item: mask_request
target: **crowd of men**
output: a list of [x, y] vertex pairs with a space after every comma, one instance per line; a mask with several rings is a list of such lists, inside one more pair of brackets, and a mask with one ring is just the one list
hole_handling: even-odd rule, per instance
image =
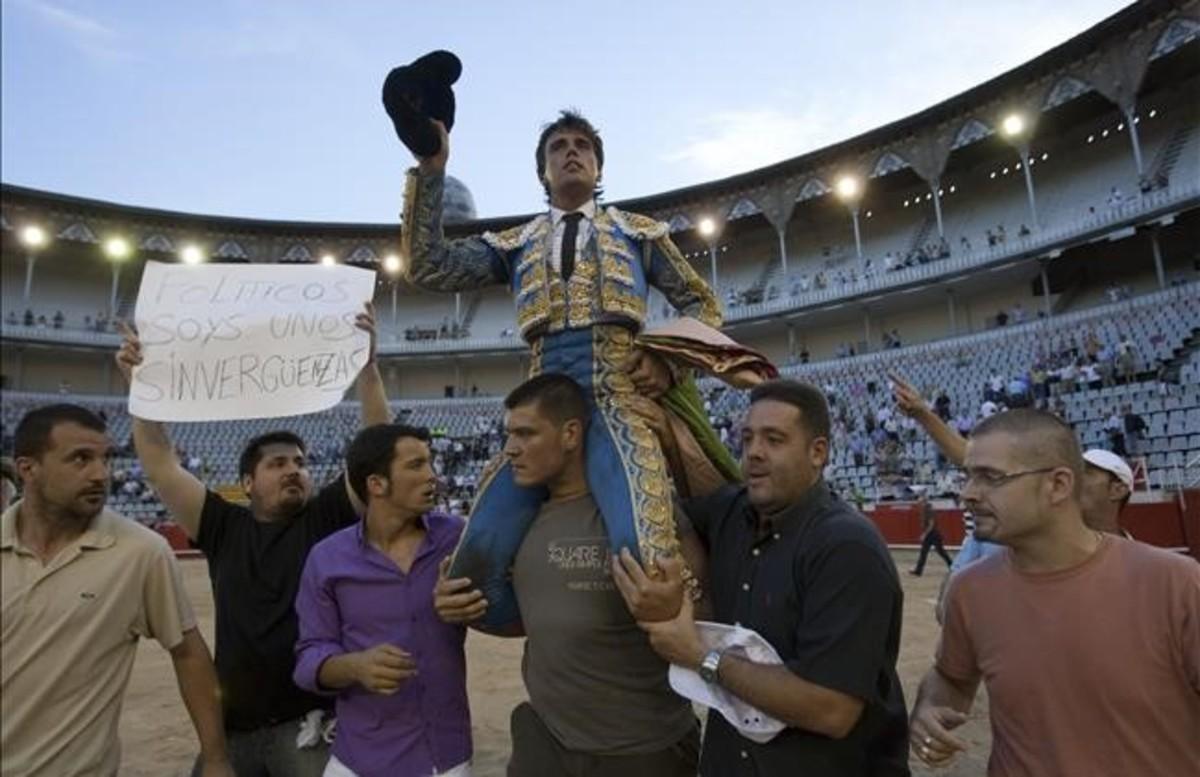
[[[824, 390], [788, 380], [756, 387], [738, 434], [744, 482], [678, 508], [684, 558], [643, 565], [629, 549], [609, 557], [601, 515], [582, 475], [588, 404], [577, 383], [551, 373], [526, 382], [506, 398], [504, 452], [527, 483], [546, 487], [548, 497], [511, 570], [522, 614], [520, 628], [500, 635], [526, 638], [522, 673], [530, 699], [513, 709], [509, 775], [563, 775], [909, 774], [909, 754], [936, 767], [970, 746], [953, 732], [965, 720], [980, 681], [987, 682], [993, 735], [989, 774], [1185, 774], [1200, 770], [1200, 565], [1122, 536], [1117, 518], [1133, 483], [1123, 462], [1081, 452], [1071, 428], [1049, 412], [1027, 408], [997, 412], [962, 437], [902, 380], [895, 387], [899, 415], [915, 420], [966, 474], [961, 500], [973, 519], [973, 562], [955, 571], [940, 608], [946, 623], [934, 662], [909, 710], [896, 673], [904, 595], [880, 532], [822, 479], [834, 436]], [[488, 605], [471, 580], [446, 577], [464, 520], [434, 509], [439, 491], [428, 431], [393, 422], [373, 360], [358, 378], [363, 428], [346, 450], [344, 475], [318, 490], [307, 473], [307, 442], [284, 430], [250, 440], [239, 461], [248, 507], [211, 492], [178, 456], [163, 424], [134, 418], [133, 440], [146, 479], [207, 559], [217, 612], [215, 661], [200, 635], [174, 557], [160, 536], [103, 508], [112, 485], [104, 420], [81, 407], [54, 404], [29, 411], [18, 425], [3, 497], [22, 496], [3, 515], [3, 771], [13, 775], [118, 773], [116, 722], [137, 639], [154, 638], [169, 651], [200, 745], [196, 775], [470, 775], [472, 746], [464, 641]], [[690, 703], [667, 682], [673, 664], [779, 728], [767, 741], [716, 703], [703, 735]], [[764, 662], [713, 642], [699, 619], [751, 631], [776, 650], [778, 661]], [[140, 345], [129, 335], [117, 361], [125, 375], [140, 361]], [[702, 596], [694, 601], [683, 581], [684, 562], [700, 579]], [[941, 550], [933, 520], [926, 520], [928, 546]], [[369, 311], [359, 325], [374, 330]]]
[[[46, 405], [25, 413], [12, 436], [18, 496], [0, 519], [0, 772], [15, 777], [119, 774], [117, 720], [139, 638], [155, 638], [168, 652], [200, 746], [192, 774], [204, 777], [470, 777], [473, 747], [465, 642], [468, 628], [525, 640], [521, 671], [528, 699], [511, 710], [508, 777], [777, 777], [899, 777], [910, 774], [910, 758], [941, 766], [970, 745], [956, 734], [984, 681], [992, 725], [991, 776], [1200, 774], [1200, 565], [1121, 535], [1118, 516], [1133, 483], [1125, 463], [1082, 451], [1070, 427], [1045, 409], [999, 407], [962, 437], [899, 378], [893, 382], [898, 413], [875, 414], [883, 430], [921, 427], [966, 475], [960, 498], [972, 517], [977, 559], [950, 576], [940, 608], [945, 629], [914, 704], [907, 704], [897, 671], [905, 597], [892, 555], [876, 525], [832, 489], [823, 475], [838, 442], [829, 397], [846, 389], [777, 379], [754, 386], [741, 422], [714, 425], [740, 458], [740, 476], [686, 503], [670, 499], [662, 478], [637, 480], [663, 509], [652, 516], [679, 550], [646, 558], [638, 547], [612, 547], [602, 484], [588, 474], [599, 422], [639, 437], [637, 472], [665, 469], [655, 433], [640, 420], [596, 412], [604, 390], [548, 368], [506, 396], [500, 466], [512, 485], [542, 498], [508, 568], [519, 617], [491, 626], [485, 582], [449, 574], [467, 522], [438, 509], [439, 480], [494, 447], [486, 433], [470, 447], [434, 440], [426, 429], [393, 422], [376, 360], [375, 312], [369, 302], [355, 323], [370, 336], [369, 360], [356, 379], [362, 428], [345, 449], [342, 474], [320, 488], [312, 483], [308, 441], [282, 428], [247, 442], [237, 465], [247, 505], [212, 491], [180, 457], [164, 423], [133, 417], [132, 442], [146, 482], [207, 561], [217, 632], [213, 655], [200, 635], [175, 557], [162, 536], [109, 510], [112, 443], [103, 418], [75, 404]], [[589, 282], [576, 266], [601, 222], [595, 199], [604, 150], [594, 127], [566, 111], [543, 131], [536, 159], [551, 208], [538, 227], [555, 236], [553, 269], [575, 289]], [[446, 246], [434, 206], [416, 207], [418, 197], [439, 198], [449, 149], [447, 117], [432, 117], [440, 139], [409, 175], [404, 237], [423, 284], [449, 290], [510, 281], [500, 251], [525, 251], [518, 232]], [[680, 311], [720, 326], [719, 304], [670, 243], [636, 217], [604, 265], [652, 276]], [[633, 346], [625, 375], [638, 395], [654, 400], [688, 377]], [[629, 330], [610, 321], [632, 298], [612, 283], [599, 298], [603, 315], [579, 329], [574, 306], [564, 334], [629, 338]], [[543, 368], [552, 354], [565, 371], [580, 360], [568, 341], [531, 329]], [[144, 357], [137, 333], [127, 329], [116, 362], [127, 383]], [[517, 280], [517, 288], [543, 288], [545, 267]], [[924, 532], [930, 549], [942, 546], [931, 516]], [[691, 704], [710, 707], [703, 731]], [[645, 247], [642, 267], [631, 246]]]

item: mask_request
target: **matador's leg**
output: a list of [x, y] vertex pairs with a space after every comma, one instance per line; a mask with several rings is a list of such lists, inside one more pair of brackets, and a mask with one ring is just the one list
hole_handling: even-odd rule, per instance
[[658, 439], [643, 416], [635, 410], [636, 392], [625, 370], [633, 345], [632, 335], [626, 330], [615, 327], [594, 327], [593, 332], [592, 365], [593, 371], [591, 388], [595, 405], [589, 429], [586, 464], [589, 487], [603, 516], [613, 553], [627, 546], [648, 567], [652, 567], [657, 558], [679, 552], [672, 500], [672, 490], [666, 461]]

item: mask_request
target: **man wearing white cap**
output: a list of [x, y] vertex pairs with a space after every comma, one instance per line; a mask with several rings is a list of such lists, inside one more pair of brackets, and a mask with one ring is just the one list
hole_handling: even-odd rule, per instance
[[[1090, 449], [1083, 454], [1085, 468], [1080, 499], [1085, 524], [1092, 529], [1133, 539], [1120, 527], [1118, 519], [1121, 511], [1128, 502], [1133, 489], [1133, 472], [1123, 458], [1110, 451], [1102, 449]], [[967, 438], [950, 427], [929, 406], [914, 387], [895, 374], [890, 374], [894, 398], [901, 412], [917, 421], [936, 444], [944, 457], [953, 465], [961, 467], [965, 458]]]
[[1121, 512], [1130, 499], [1134, 483], [1132, 470], [1121, 456], [1105, 449], [1090, 449], [1083, 454], [1085, 465], [1080, 499], [1085, 523], [1092, 529], [1132, 539], [1131, 535], [1120, 527], [1119, 518]]

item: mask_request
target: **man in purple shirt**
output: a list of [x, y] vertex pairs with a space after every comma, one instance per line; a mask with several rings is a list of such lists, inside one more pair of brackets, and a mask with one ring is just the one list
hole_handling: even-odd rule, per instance
[[433, 610], [433, 593], [441, 562], [453, 552], [464, 526], [459, 518], [431, 512], [436, 486], [426, 430], [400, 425], [377, 425], [361, 431], [345, 455], [349, 484], [367, 506], [366, 519], [328, 537], [313, 548], [305, 565], [296, 604], [299, 626], [294, 680], [304, 690], [337, 695], [338, 728], [326, 777], [398, 777], [439, 775], [468, 776], [472, 751], [464, 656], [465, 627], [443, 623]]

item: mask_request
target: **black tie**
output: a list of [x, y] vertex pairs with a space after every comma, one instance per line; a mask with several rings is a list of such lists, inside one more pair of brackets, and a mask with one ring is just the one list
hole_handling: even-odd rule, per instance
[[570, 279], [575, 267], [576, 244], [579, 228], [579, 223], [583, 217], [583, 213], [576, 212], [564, 214], [562, 218], [565, 224], [561, 254], [561, 271], [564, 281]]

